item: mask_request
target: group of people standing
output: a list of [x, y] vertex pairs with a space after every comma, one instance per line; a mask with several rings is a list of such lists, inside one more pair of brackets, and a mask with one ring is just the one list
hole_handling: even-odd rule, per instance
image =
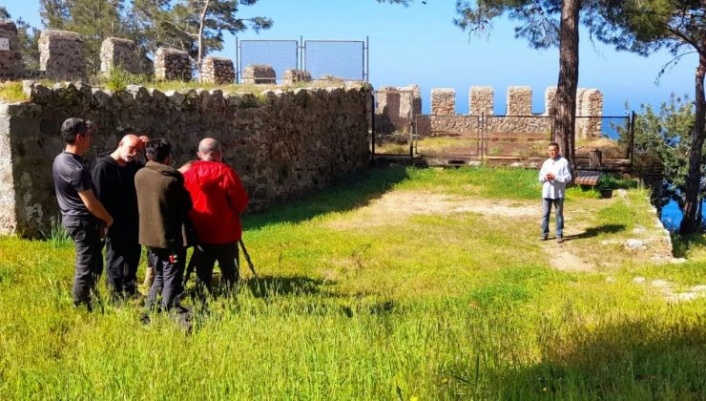
[[[183, 280], [188, 246], [194, 246], [193, 258], [197, 274], [197, 287], [212, 292], [211, 282], [215, 261], [218, 261], [227, 294], [232, 291], [238, 279], [238, 245], [242, 232], [240, 217], [248, 205], [248, 196], [237, 173], [223, 162], [221, 145], [215, 139], [205, 138], [200, 142], [196, 160], [177, 169], [171, 166], [171, 144], [164, 138], [151, 139], [133, 134], [126, 134], [112, 153], [99, 158], [90, 170], [82, 156], [89, 150], [95, 130], [91, 123], [78, 118], [69, 118], [62, 124], [61, 133], [66, 148], [54, 160], [52, 174], [63, 225], [75, 244], [76, 262], [72, 295], [74, 304], [92, 310], [97, 282], [103, 271], [103, 247], [105, 246], [106, 281], [113, 300], [138, 296], [137, 271], [143, 245], [147, 248], [148, 265], [154, 269], [154, 279], [147, 295], [146, 306], [154, 309], [161, 294], [161, 309], [169, 312], [186, 313], [180, 302], [184, 293]], [[196, 232], [196, 243], [187, 233]], [[140, 161], [143, 150], [147, 163]]]

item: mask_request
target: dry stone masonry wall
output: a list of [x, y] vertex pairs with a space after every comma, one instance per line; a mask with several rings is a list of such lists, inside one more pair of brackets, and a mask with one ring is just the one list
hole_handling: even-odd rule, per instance
[[162, 80], [173, 80], [190, 81], [192, 77], [192, 71], [190, 58], [188, 53], [177, 49], [159, 48], [155, 54], [154, 66], [155, 72], [155, 78]]
[[[421, 98], [415, 94], [414, 101], [420, 100], [413, 110], [417, 125], [417, 132], [421, 137], [447, 134], [451, 133], [464, 134], [477, 133], [481, 124], [484, 131], [490, 133], [525, 133], [530, 134], [547, 133], [547, 138], [552, 127], [551, 110], [555, 107], [557, 87], [548, 87], [545, 92], [545, 112], [536, 115], [532, 113], [532, 89], [526, 86], [513, 86], [508, 88], [506, 98], [507, 111], [505, 115], [495, 116], [493, 112], [494, 98], [493, 87], [480, 86], [469, 88], [469, 115], [458, 115], [455, 111], [455, 90], [447, 88], [431, 89], [431, 115], [421, 115]], [[376, 100], [376, 131], [384, 135], [396, 132], [408, 132], [410, 124], [409, 101], [401, 95], [400, 88], [383, 87], [375, 92]], [[601, 136], [603, 109], [603, 96], [600, 90], [581, 88], [577, 91], [577, 138], [597, 138]]]
[[137, 45], [133, 40], [110, 37], [104, 40], [101, 46], [101, 51], [100, 55], [101, 63], [101, 72], [105, 74], [116, 68], [120, 68], [132, 74], [139, 74], [143, 72], [141, 66], [141, 56]]
[[18, 32], [15, 23], [9, 20], [0, 19], [0, 78], [14, 78], [24, 76], [21, 54], [19, 50], [19, 45]]
[[246, 66], [242, 73], [242, 83], [247, 84], [276, 84], [276, 73], [273, 67], [269, 65], [263, 64], [254, 64]]
[[403, 87], [383, 86], [375, 92], [378, 94], [375, 106], [375, 124], [377, 132], [390, 133], [396, 131], [408, 133], [410, 126], [415, 115], [421, 114], [422, 107], [421, 98], [421, 92], [418, 85], [412, 85]]
[[59, 80], [68, 79], [85, 79], [87, 76], [87, 71], [85, 57], [85, 45], [82, 38], [79, 34], [70, 31], [50, 30], [46, 30], [41, 32], [39, 40], [40, 62], [40, 71], [43, 71], [46, 78]]
[[219, 85], [224, 84], [231, 84], [235, 82], [235, 71], [233, 62], [230, 59], [218, 57], [207, 57], [203, 59], [201, 74], [201, 82], [206, 83]]
[[153, 138], [165, 137], [173, 144], [174, 165], [178, 166], [194, 157], [199, 140], [207, 136], [214, 137], [224, 145], [224, 160], [235, 167], [252, 199], [249, 211], [258, 211], [328, 186], [347, 175], [365, 168], [369, 160], [368, 133], [368, 113], [371, 94], [366, 87], [345, 87], [266, 91], [259, 95], [248, 94], [230, 95], [218, 90], [190, 90], [184, 93], [171, 91], [164, 92], [139, 86], [130, 86], [124, 91], [113, 93], [78, 82], [49, 88], [36, 83], [25, 82], [31, 101], [9, 104], [0, 102], [0, 234], [40, 235], [47, 231], [58, 212], [51, 176], [51, 160], [64, 149], [59, 133], [60, 124], [67, 118], [77, 116], [95, 121], [99, 128], [98, 134], [93, 137], [93, 147], [87, 158], [92, 161], [98, 153], [110, 151], [117, 146], [122, 130], [128, 127]]

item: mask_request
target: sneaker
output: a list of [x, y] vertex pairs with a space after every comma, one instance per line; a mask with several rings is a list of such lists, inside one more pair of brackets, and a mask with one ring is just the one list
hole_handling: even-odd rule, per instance
[[544, 234], [546, 235], [542, 235], [540, 238], [541, 241], [545, 241], [548, 240], [548, 235]]
[[561, 244], [562, 243], [564, 242], [563, 237], [559, 236], [557, 238], [557, 243]]

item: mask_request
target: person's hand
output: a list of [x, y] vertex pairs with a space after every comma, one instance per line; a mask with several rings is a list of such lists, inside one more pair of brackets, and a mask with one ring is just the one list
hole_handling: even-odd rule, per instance
[[547, 173], [546, 175], [546, 179], [549, 181], [551, 181], [555, 179], [555, 178], [554, 174], [550, 173]]
[[114, 222], [114, 218], [113, 220], [112, 216], [109, 216], [109, 220], [105, 221], [106, 225], [105, 224], [106, 229], [112, 226]]
[[141, 148], [144, 149], [149, 141], [149, 137], [144, 135], [138, 137], [141, 142]]

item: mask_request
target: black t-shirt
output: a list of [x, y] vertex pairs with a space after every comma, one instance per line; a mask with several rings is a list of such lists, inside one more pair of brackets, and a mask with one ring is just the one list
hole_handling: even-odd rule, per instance
[[139, 226], [139, 218], [136, 191], [134, 181], [135, 174], [144, 165], [135, 161], [122, 166], [109, 155], [98, 159], [92, 171], [92, 179], [97, 197], [115, 221], [110, 231], [119, 231], [125, 233], [134, 234], [136, 239]]
[[93, 189], [90, 175], [83, 158], [78, 155], [66, 152], [62, 152], [54, 160], [52, 168], [52, 173], [56, 196], [62, 216], [90, 217], [92, 216], [77, 193], [84, 191]]

